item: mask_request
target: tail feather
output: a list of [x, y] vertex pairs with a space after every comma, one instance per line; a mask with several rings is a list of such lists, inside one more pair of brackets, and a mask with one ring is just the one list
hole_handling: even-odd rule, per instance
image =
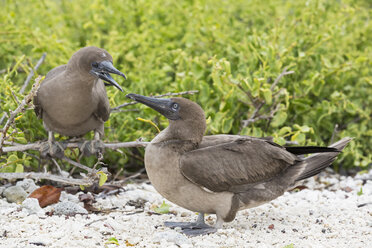
[[296, 180], [297, 181], [299, 181], [313, 176], [319, 173], [324, 169], [330, 165], [336, 159], [338, 155], [352, 139], [348, 137], [346, 137], [331, 145], [328, 147], [337, 149], [336, 151], [321, 153], [314, 154], [306, 158], [305, 159], [306, 164], [307, 164], [304, 170]]
[[318, 153], [335, 152], [339, 152], [339, 150], [337, 148], [333, 147], [327, 147], [309, 146], [286, 146], [285, 149], [293, 154], [298, 155], [313, 153]]

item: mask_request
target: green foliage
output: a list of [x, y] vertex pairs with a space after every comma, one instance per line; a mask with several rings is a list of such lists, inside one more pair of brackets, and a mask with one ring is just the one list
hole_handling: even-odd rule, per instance
[[294, 248], [294, 244], [292, 243], [283, 247], [281, 248]]
[[165, 202], [164, 200], [160, 207], [155, 208], [154, 211], [157, 213], [161, 214], [165, 214], [169, 213], [169, 211], [170, 205], [165, 203]]
[[116, 240], [118, 239], [114, 237], [110, 237], [105, 243], [105, 247], [109, 247], [106, 245], [110, 244], [114, 244], [118, 246], [120, 245], [118, 240]]
[[100, 172], [97, 172], [97, 174], [99, 177], [99, 186], [105, 185], [103, 184], [107, 181], [108, 177], [107, 174], [102, 171], [98, 171]]
[[359, 191], [357, 193], [358, 197], [359, 196], [363, 195], [363, 188], [361, 187]]
[[[2, 111], [14, 110], [17, 105], [11, 91], [20, 99], [18, 92], [31, 67], [44, 52], [48, 53], [46, 60], [38, 72], [44, 75], [54, 67], [66, 63], [73, 52], [84, 46], [93, 45], [105, 48], [112, 54], [115, 66], [129, 76], [127, 81], [116, 78], [126, 91], [145, 95], [190, 90], [200, 90], [198, 95], [187, 97], [198, 102], [206, 112], [209, 134], [226, 133], [260, 136], [273, 136], [276, 142], [282, 144], [287, 140], [309, 145], [327, 145], [330, 141], [337, 123], [338, 128], [334, 139], [350, 135], [354, 139], [336, 162], [347, 168], [354, 166], [365, 167], [371, 162], [372, 130], [371, 114], [372, 92], [372, 25], [370, 21], [372, 6], [369, 0], [319, 1], [272, 0], [263, 2], [256, 0], [217, 1], [213, 0], [187, 1], [137, 0], [115, 1], [99, 0], [89, 1], [15, 1], [5, 0], [0, 11], [0, 69], [8, 68], [7, 72], [0, 76], [0, 102]], [[142, 137], [149, 141], [158, 133], [147, 124], [136, 120], [138, 116], [153, 120], [162, 130], [168, 122], [152, 110], [142, 106], [136, 106], [141, 112], [113, 113], [106, 125], [106, 141], [130, 141]], [[42, 125], [32, 111], [26, 111], [16, 123], [18, 129], [24, 131], [14, 134], [14, 141], [21, 143], [32, 142], [47, 137]], [[258, 102], [266, 101], [260, 113], [267, 116], [275, 106], [279, 108], [271, 120], [259, 120], [242, 129], [242, 120], [248, 119], [255, 109], [245, 93], [249, 91]], [[127, 163], [129, 158], [115, 152], [105, 153], [105, 163], [121, 166]], [[112, 107], [128, 101], [123, 94], [112, 87], [107, 88]], [[270, 88], [274, 81], [285, 67], [295, 73], [284, 76], [271, 92]], [[0, 157], [2, 165], [9, 155]], [[95, 164], [92, 158], [85, 163]], [[22, 154], [13, 154], [23, 159]]]

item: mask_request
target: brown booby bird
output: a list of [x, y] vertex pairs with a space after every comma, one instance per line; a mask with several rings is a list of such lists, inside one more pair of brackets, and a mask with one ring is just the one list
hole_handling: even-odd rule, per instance
[[[199, 105], [185, 98], [179, 98], [163, 99], [147, 97], [135, 94], [128, 94], [127, 97], [151, 107], [169, 119], [169, 126], [157, 135], [146, 148], [145, 155], [145, 165], [149, 179], [157, 191], [168, 200], [182, 207], [199, 213], [197, 221], [192, 223], [172, 222], [166, 222], [165, 225], [172, 228], [179, 226], [186, 235], [197, 235], [211, 233], [222, 227], [223, 222], [230, 222], [235, 218], [237, 211], [258, 206], [274, 199], [280, 196], [298, 181], [315, 175], [328, 166], [334, 161], [339, 153], [351, 139], [345, 138], [328, 147], [283, 147], [267, 139], [263, 139], [246, 136], [232, 135], [221, 135], [203, 136], [206, 128], [206, 122], [204, 112]], [[214, 228], [204, 223], [204, 213], [217, 214], [217, 219]], [[302, 159], [298, 154], [317, 153]]]
[[44, 128], [48, 131], [48, 147], [42, 148], [42, 153], [59, 156], [63, 156], [63, 149], [54, 139], [53, 131], [65, 136], [76, 137], [81, 136], [93, 130], [95, 132], [93, 144], [86, 146], [88, 154], [94, 153], [95, 149], [99, 145], [100, 139], [104, 134], [104, 122], [108, 120], [110, 113], [110, 106], [105, 87], [105, 84], [112, 85], [123, 91], [119, 84], [111, 77], [110, 73], [116, 74], [125, 78], [125, 75], [114, 67], [112, 61], [112, 57], [106, 50], [92, 46], [83, 48], [74, 53], [66, 65], [62, 65], [55, 68], [48, 72], [37, 93], [34, 98], [35, 112], [38, 117], [43, 119]]

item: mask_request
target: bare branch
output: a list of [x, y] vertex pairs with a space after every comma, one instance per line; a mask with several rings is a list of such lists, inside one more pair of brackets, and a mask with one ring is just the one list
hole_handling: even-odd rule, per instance
[[8, 117], [8, 115], [5, 111], [0, 119], [0, 125], [1, 125], [6, 117]]
[[[186, 91], [177, 93], [167, 92], [169, 93], [153, 96], [151, 97], [158, 98], [159, 98], [167, 96], [174, 96], [187, 95], [191, 95], [195, 94], [199, 92], [198, 90], [189, 90], [191, 91]], [[139, 102], [133, 101], [132, 102], [126, 103], [118, 106], [111, 109], [111, 112], [120, 112], [119, 109], [127, 106], [136, 104]]]
[[10, 112], [10, 115], [7, 121], [4, 126], [2, 131], [0, 134], [0, 153], [2, 153], [2, 149], [4, 144], [4, 142], [6, 139], [7, 132], [10, 127], [14, 122], [17, 115], [20, 113], [24, 112], [26, 107], [31, 104], [33, 98], [36, 93], [38, 88], [39, 88], [41, 81], [41, 77], [39, 76], [35, 81], [35, 82], [29, 94], [24, 97], [24, 98], [15, 110]]
[[292, 74], [295, 72], [293, 71], [287, 71], [287, 67], [285, 67], [282, 73], [276, 78], [274, 82], [270, 88], [271, 91], [273, 91], [275, 87], [283, 76], [287, 75]]
[[253, 119], [243, 120], [242, 122], [244, 127], [248, 126], [250, 124], [255, 122], [259, 120], [264, 120], [262, 119], [268, 120], [272, 119], [277, 111], [279, 110], [280, 106], [278, 103], [272, 110], [271, 110], [269, 115], [260, 115], [256, 117]]
[[20, 104], [20, 103], [17, 97], [13, 91], [11, 91], [11, 93], [18, 105]]
[[46, 57], [47, 53], [43, 53], [42, 57], [40, 58], [34, 68], [34, 69], [31, 70], [22, 87], [23, 88], [21, 88], [19, 93], [22, 94], [23, 94], [23, 93], [27, 87], [28, 85], [35, 73], [44, 61]]
[[329, 144], [333, 144], [334, 140], [336, 136], [339, 131], [339, 129], [338, 131], [339, 125], [337, 124], [335, 124], [334, 129], [332, 133], [332, 134]]
[[51, 158], [51, 159], [56, 167], [57, 167], [57, 169], [60, 175], [62, 175], [62, 171], [59, 165], [55, 159], [53, 158]]
[[[7, 144], [12, 144], [12, 146], [7, 146], [2, 148], [2, 152], [5, 153], [17, 151], [21, 151], [19, 152], [30, 150], [34, 150], [38, 151], [43, 145], [47, 143], [48, 142], [39, 142], [22, 145], [20, 144], [15, 145], [15, 144], [11, 142], [7, 142]], [[104, 143], [104, 148], [106, 148], [114, 150], [122, 148], [139, 147], [146, 147], [149, 142], [135, 141], [130, 142], [110, 143]], [[70, 143], [66, 142], [60, 142], [63, 147], [70, 148], [80, 148], [83, 142], [74, 142]]]
[[74, 166], [84, 170], [92, 174], [96, 174], [94, 173], [99, 172], [97, 170], [90, 168], [71, 159], [67, 157], [65, 157], [61, 158]]
[[[45, 53], [44, 52], [42, 56], [39, 60], [34, 68], [34, 69], [31, 70], [22, 87], [19, 92], [21, 94], [23, 94], [29, 83], [34, 75], [34, 74], [43, 62], [44, 61], [47, 54]], [[0, 119], [0, 126], [1, 124], [7, 116], [7, 115], [5, 112]], [[4, 69], [0, 71], [0, 74], [7, 71], [8, 70]], [[18, 100], [15, 96], [13, 92], [12, 93], [17, 100], [18, 102]]]
[[[269, 115], [259, 115], [259, 112], [265, 104], [266, 102], [263, 100], [258, 103], [260, 104], [257, 104], [257, 100], [256, 99], [252, 99], [250, 92], [248, 92], [247, 96], [248, 96], [255, 108], [254, 112], [251, 115], [247, 120], [243, 120], [241, 129], [248, 126], [250, 124], [263, 119], [272, 119], [275, 114], [279, 109], [280, 104], [276, 104], [274, 109], [272, 109]], [[286, 75], [292, 74], [295, 72], [293, 71], [287, 71], [287, 68], [284, 68], [284, 69], [280, 75], [276, 78], [274, 82], [271, 86], [270, 89], [272, 92], [272, 96], [277, 96], [281, 90], [277, 92], [273, 92], [276, 86], [279, 82], [282, 77]]]
[[29, 178], [37, 180], [41, 180], [42, 179], [54, 181], [72, 185], [84, 185], [89, 186], [93, 184], [94, 180], [91, 178], [78, 179], [62, 177], [63, 176], [58, 176], [48, 173], [44, 173], [28, 172], [26, 173], [0, 173], [0, 178], [11, 180], [12, 179], [22, 179]]
[[125, 178], [125, 179], [118, 181], [116, 181], [112, 180], [111, 184], [113, 185], [122, 186], [127, 182], [132, 179], [139, 177], [145, 170], [145, 168], [143, 168], [136, 173], [130, 176]]
[[256, 100], [252, 95], [250, 91], [246, 91], [240, 84], [237, 84], [237, 87], [245, 93], [250, 100], [253, 105], [255, 106], [257, 105], [257, 101]]

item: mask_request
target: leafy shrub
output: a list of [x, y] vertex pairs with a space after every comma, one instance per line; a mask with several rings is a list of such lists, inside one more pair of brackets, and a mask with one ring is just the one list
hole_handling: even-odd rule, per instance
[[[55, 66], [66, 63], [75, 50], [88, 45], [103, 47], [111, 53], [116, 67], [126, 73], [128, 80], [118, 82], [126, 88], [126, 93], [132, 92], [146, 95], [189, 90], [200, 90], [199, 94], [188, 97], [200, 104], [206, 112], [209, 134], [226, 133], [260, 136], [273, 136], [277, 142], [283, 143], [285, 139], [295, 141], [302, 145], [328, 145], [333, 134], [335, 140], [341, 137], [350, 136], [355, 138], [336, 162], [347, 168], [354, 166], [366, 167], [371, 161], [372, 132], [371, 115], [372, 91], [372, 45], [371, 3], [367, 0], [319, 1], [272, 0], [263, 2], [255, 0], [218, 1], [214, 0], [186, 1], [139, 0], [115, 1], [100, 0], [90, 1], [5, 1], [0, 11], [0, 68], [10, 69], [0, 77], [0, 101], [3, 112], [13, 109], [18, 105], [11, 92], [18, 92], [30, 69], [44, 51], [48, 57], [38, 72], [44, 75]], [[134, 119], [139, 116], [153, 120], [162, 127], [167, 126], [167, 121], [149, 108], [136, 106], [141, 112], [113, 113], [106, 125], [106, 141], [129, 141], [142, 137], [150, 140], [157, 134], [149, 125]], [[47, 134], [32, 111], [27, 111], [17, 122], [17, 128], [23, 131], [15, 134], [15, 141], [22, 143], [45, 139]], [[266, 116], [277, 106], [273, 119], [263, 119], [250, 124], [242, 129], [242, 121], [248, 119], [256, 109], [247, 96], [248, 90], [257, 102], [266, 101], [260, 113]], [[106, 162], [113, 166], [121, 167], [128, 162], [128, 158], [115, 152], [110, 152], [105, 155]], [[115, 88], [107, 88], [111, 105], [116, 106], [129, 100]], [[270, 88], [274, 81], [285, 68], [295, 73], [283, 77], [272, 92]], [[11, 158], [21, 158], [29, 163], [30, 156], [15, 153], [0, 157], [3, 163]], [[86, 162], [93, 163], [92, 158]]]

